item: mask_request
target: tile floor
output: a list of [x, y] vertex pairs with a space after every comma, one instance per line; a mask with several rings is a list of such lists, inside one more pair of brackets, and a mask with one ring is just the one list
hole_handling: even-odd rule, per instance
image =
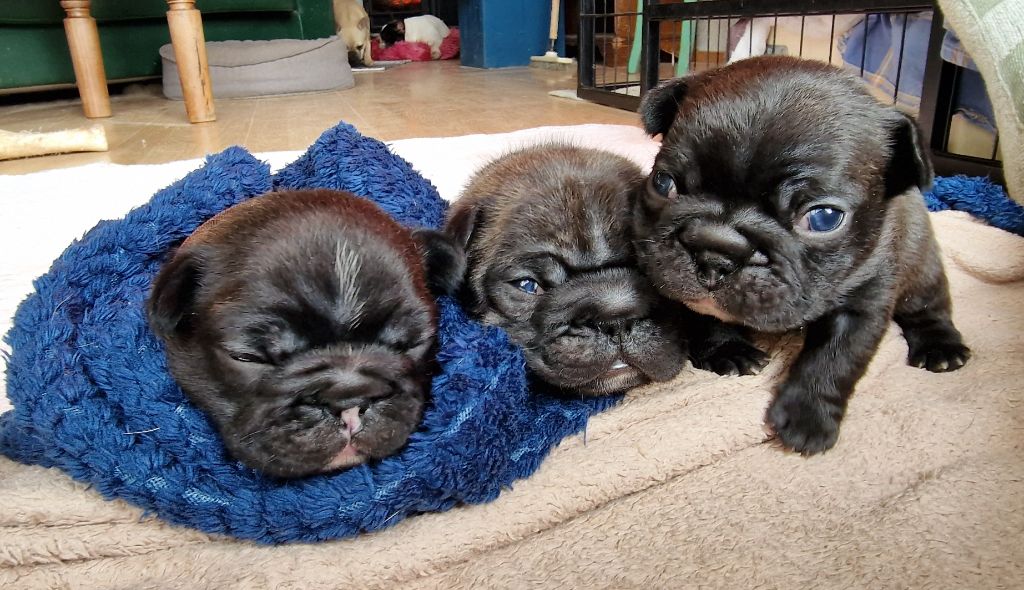
[[526, 67], [488, 70], [461, 67], [457, 61], [410, 63], [381, 72], [356, 74], [356, 87], [347, 90], [287, 96], [216, 100], [216, 122], [189, 125], [182, 102], [162, 98], [159, 82], [132, 85], [112, 98], [113, 117], [90, 120], [84, 117], [78, 99], [34, 101], [32, 95], [20, 95], [15, 103], [0, 106], [0, 129], [11, 131], [50, 131], [85, 126], [95, 122], [104, 125], [110, 147], [109, 152], [66, 154], [0, 162], [0, 174], [19, 174], [99, 162], [126, 164], [150, 164], [197, 157], [239, 144], [253, 152], [304, 149], [326, 129], [340, 121], [350, 122], [363, 133], [383, 140], [501, 132], [546, 125], [569, 125], [589, 123], [637, 124], [636, 114], [587, 102], [549, 96], [548, 91], [575, 88], [575, 71], [546, 70]]

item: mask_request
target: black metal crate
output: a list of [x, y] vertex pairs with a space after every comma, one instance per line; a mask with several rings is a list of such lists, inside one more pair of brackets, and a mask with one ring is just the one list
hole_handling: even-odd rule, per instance
[[[915, 115], [932, 149], [936, 172], [946, 175], [960, 173], [985, 176], [1002, 183], [997, 134], [991, 114], [983, 117], [984, 90], [977, 73], [943, 58], [944, 27], [933, 0], [702, 0], [683, 2], [659, 2], [644, 0], [641, 9], [631, 0], [582, 0], [580, 14], [578, 96], [595, 102], [635, 111], [643, 93], [663, 79], [724, 65], [731, 58], [760, 53], [785, 53], [829, 62], [858, 74], [875, 96]], [[946, 52], [957, 55], [951, 42]]]

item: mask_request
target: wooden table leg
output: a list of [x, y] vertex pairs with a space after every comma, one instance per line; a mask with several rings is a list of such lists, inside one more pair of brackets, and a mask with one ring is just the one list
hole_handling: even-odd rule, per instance
[[195, 123], [215, 120], [214, 104], [205, 47], [205, 42], [200, 11], [195, 8], [195, 0], [167, 0], [169, 7], [167, 17], [171, 40], [174, 51], [186, 109], [190, 122]]
[[67, 15], [63, 22], [70, 51], [78, 89], [82, 100], [85, 116], [90, 118], [111, 117], [111, 110], [97, 26], [90, 14], [90, 0], [61, 0], [60, 3]]

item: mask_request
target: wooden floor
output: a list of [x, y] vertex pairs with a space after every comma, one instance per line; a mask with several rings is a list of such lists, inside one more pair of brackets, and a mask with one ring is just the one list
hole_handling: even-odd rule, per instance
[[112, 118], [87, 120], [77, 99], [40, 101], [31, 95], [18, 95], [15, 104], [0, 105], [0, 129], [11, 131], [50, 131], [85, 126], [97, 122], [104, 125], [110, 146], [109, 152], [56, 155], [0, 162], [0, 174], [19, 174], [99, 162], [126, 164], [150, 164], [197, 157], [238, 144], [253, 152], [305, 149], [325, 130], [342, 120], [352, 124], [363, 133], [383, 140], [502, 132], [547, 125], [571, 125], [588, 123], [637, 124], [636, 113], [549, 95], [548, 91], [576, 88], [575, 69], [559, 71], [523, 67], [493, 70], [465, 68], [456, 61], [409, 63], [383, 72], [356, 74], [356, 87], [347, 90], [286, 96], [239, 99], [216, 99], [216, 122], [189, 125], [182, 102], [164, 99], [158, 82], [133, 85], [112, 97]]

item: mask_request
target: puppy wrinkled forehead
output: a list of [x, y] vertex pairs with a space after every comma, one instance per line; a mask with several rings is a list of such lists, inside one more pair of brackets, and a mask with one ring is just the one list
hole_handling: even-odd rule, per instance
[[552, 191], [546, 198], [523, 201], [512, 214], [520, 228], [508, 230], [505, 242], [510, 249], [520, 247], [524, 240], [534, 241], [539, 228], [546, 228], [541, 233], [548, 236], [548, 243], [538, 245], [549, 251], [557, 251], [567, 255], [567, 262], [573, 266], [595, 266], [606, 262], [628, 244], [625, 225], [626, 200], [602, 193], [599, 187], [587, 186], [577, 183], [570, 183], [574, 186], [563, 185], [566, 190]]
[[672, 146], [659, 154], [659, 165], [674, 169], [681, 190], [762, 197], [782, 189], [809, 188], [808, 182], [829, 185], [840, 177], [855, 176], [852, 172], [870, 165], [884, 149], [872, 104], [846, 103], [846, 92], [797, 84], [790, 88], [778, 82], [738, 93], [725, 95], [708, 102], [697, 101], [684, 116], [679, 117], [666, 136], [665, 145]]

